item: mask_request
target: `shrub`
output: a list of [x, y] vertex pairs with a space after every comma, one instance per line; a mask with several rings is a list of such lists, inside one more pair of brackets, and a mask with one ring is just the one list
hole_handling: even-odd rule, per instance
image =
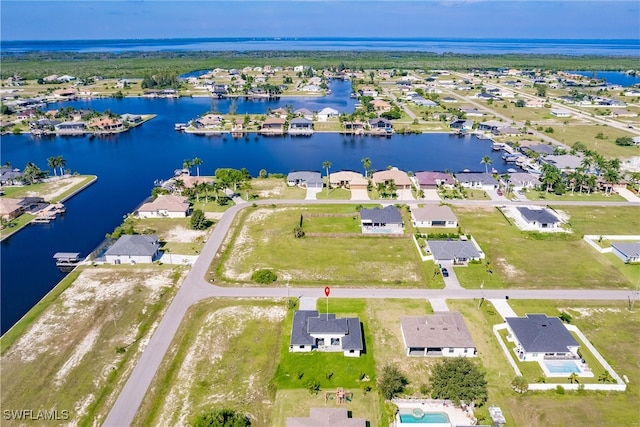
[[251, 424], [250, 420], [243, 414], [234, 411], [229, 409], [217, 409], [219, 410], [214, 410], [198, 415], [195, 419], [192, 424], [193, 427], [249, 427]]
[[560, 395], [564, 395], [565, 393], [565, 388], [560, 385], [558, 385], [555, 389], [556, 393]]
[[209, 224], [205, 217], [204, 212], [200, 209], [195, 209], [192, 213], [190, 223], [192, 228], [196, 230], [203, 230], [207, 228]]
[[404, 376], [400, 370], [394, 365], [386, 365], [383, 369], [382, 375], [379, 381], [379, 388], [381, 393], [385, 399], [391, 399], [403, 391], [405, 386], [408, 384], [408, 380]]
[[266, 269], [260, 269], [262, 270], [257, 270], [252, 274], [251, 279], [256, 282], [260, 284], [268, 284], [272, 283], [277, 280], [277, 275], [273, 271]]

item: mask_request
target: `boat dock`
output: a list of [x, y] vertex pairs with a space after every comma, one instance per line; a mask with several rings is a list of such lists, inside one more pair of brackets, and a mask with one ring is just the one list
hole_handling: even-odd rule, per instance
[[60, 270], [65, 271], [69, 271], [73, 269], [81, 260], [80, 253], [63, 252], [58, 252], [53, 255], [53, 257], [56, 261], [56, 265]]
[[58, 214], [64, 214], [66, 211], [66, 209], [62, 203], [54, 203], [46, 206], [42, 209], [37, 212], [35, 217], [31, 222], [38, 223], [48, 223], [56, 219]]

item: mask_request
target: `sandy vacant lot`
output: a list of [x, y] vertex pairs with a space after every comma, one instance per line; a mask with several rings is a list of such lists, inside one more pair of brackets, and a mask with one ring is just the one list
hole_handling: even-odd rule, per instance
[[104, 417], [106, 409], [112, 404], [122, 383], [147, 343], [163, 311], [183, 274], [178, 270], [163, 268], [125, 268], [101, 267], [90, 267], [82, 271], [74, 282], [59, 296], [2, 356], [1, 397], [3, 409], [65, 410], [69, 412], [69, 425], [77, 425], [85, 416], [94, 421]]
[[82, 182], [87, 177], [65, 177], [60, 179], [48, 181], [48, 185], [40, 191], [36, 192], [27, 192], [28, 196], [33, 197], [43, 197], [47, 201], [53, 200], [61, 195], [65, 192], [69, 190], [76, 185]]

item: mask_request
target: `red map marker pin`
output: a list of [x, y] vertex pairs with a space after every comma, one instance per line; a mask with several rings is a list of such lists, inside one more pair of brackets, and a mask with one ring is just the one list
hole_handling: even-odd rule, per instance
[[326, 297], [329, 297], [330, 291], [330, 287], [326, 286], [324, 289], [324, 290]]

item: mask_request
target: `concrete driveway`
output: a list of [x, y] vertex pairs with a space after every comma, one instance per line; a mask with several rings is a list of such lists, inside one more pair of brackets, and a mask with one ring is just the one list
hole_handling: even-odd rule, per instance
[[368, 190], [364, 189], [351, 189], [351, 200], [369, 200]]
[[415, 198], [412, 193], [412, 190], [408, 189], [401, 189], [397, 190], [398, 200], [415, 200]]

